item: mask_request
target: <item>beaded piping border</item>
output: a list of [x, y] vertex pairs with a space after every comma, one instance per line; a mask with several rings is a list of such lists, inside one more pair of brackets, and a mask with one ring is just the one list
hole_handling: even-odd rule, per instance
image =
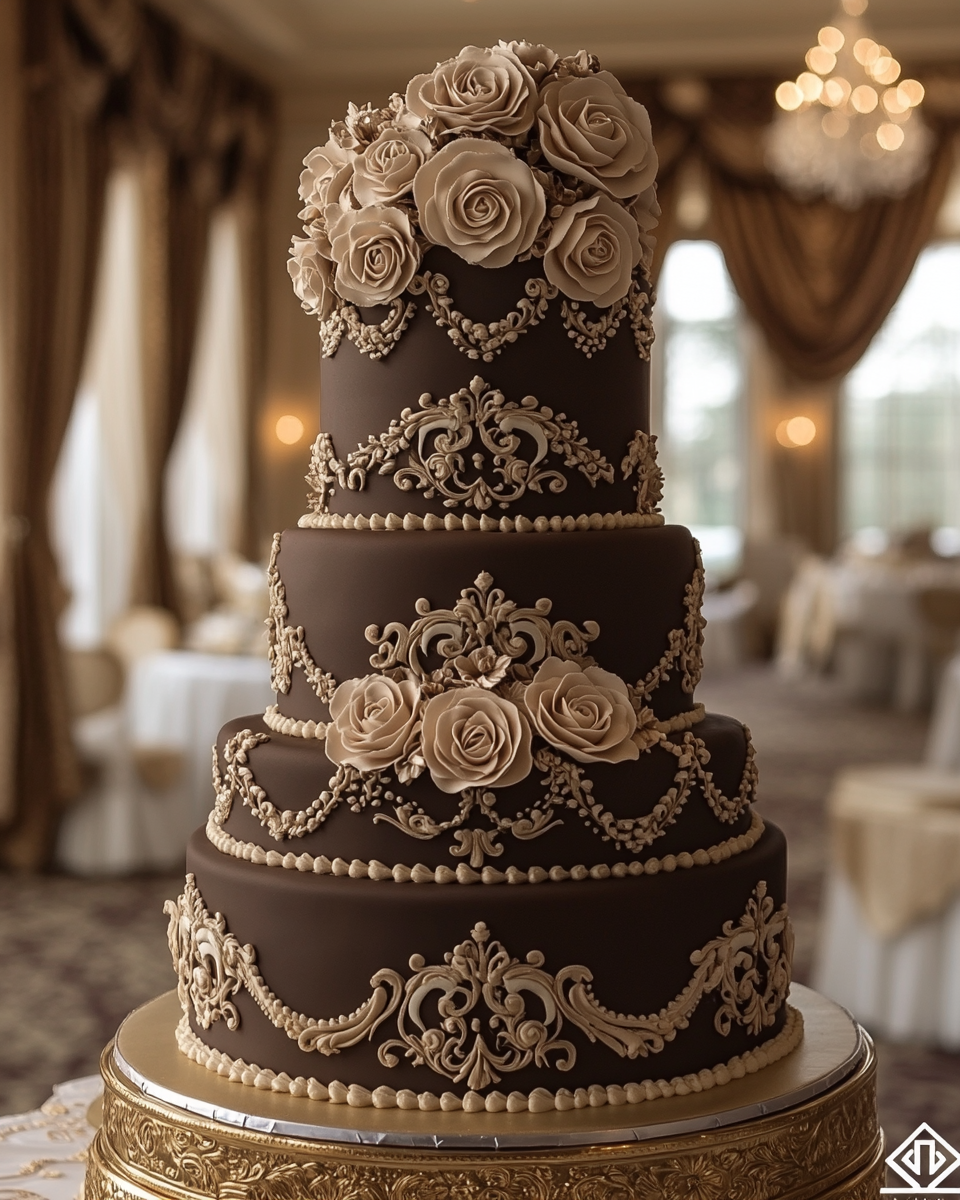
[[[263, 716], [264, 724], [273, 732], [283, 735], [325, 741], [328, 727], [325, 722], [306, 721], [282, 714], [277, 703], [266, 707]], [[705, 717], [705, 705], [697, 702], [693, 708], [663, 721], [657, 722], [657, 729], [664, 734], [687, 731]]]
[[549, 1090], [539, 1087], [527, 1094], [521, 1092], [480, 1094], [469, 1090], [462, 1098], [451, 1091], [437, 1094], [381, 1086], [372, 1091], [358, 1085], [346, 1085], [337, 1080], [325, 1085], [314, 1079], [273, 1072], [206, 1046], [191, 1028], [184, 1014], [176, 1030], [178, 1048], [189, 1059], [233, 1082], [275, 1092], [354, 1107], [395, 1108], [426, 1111], [509, 1112], [542, 1112], [630, 1104], [705, 1091], [754, 1073], [782, 1059], [799, 1045], [803, 1035], [803, 1014], [788, 1004], [784, 1027], [774, 1038], [713, 1068], [671, 1078], [589, 1088]]
[[423, 516], [411, 513], [401, 516], [396, 513], [364, 515], [320, 513], [311, 512], [299, 517], [298, 527], [316, 529], [348, 529], [382, 531], [466, 531], [520, 533], [575, 532], [664, 526], [665, 519], [660, 513], [627, 513], [619, 512], [602, 514], [598, 512], [576, 516], [502, 517], [497, 519], [484, 515], [478, 518], [468, 514], [461, 516], [450, 513], [443, 515], [429, 513]]
[[753, 812], [750, 828], [745, 832], [704, 849], [656, 858], [611, 864], [601, 863], [589, 868], [580, 863], [569, 869], [556, 865], [548, 870], [536, 865], [525, 870], [512, 866], [501, 872], [488, 864], [478, 871], [462, 862], [455, 869], [442, 864], [434, 869], [420, 863], [410, 867], [400, 864], [391, 867], [376, 860], [367, 862], [357, 859], [348, 862], [338, 857], [332, 860], [323, 855], [315, 857], [306, 852], [297, 855], [265, 849], [257, 844], [236, 839], [210, 817], [206, 827], [206, 836], [213, 846], [221, 853], [259, 865], [321, 875], [414, 884], [511, 885], [633, 877], [715, 864], [752, 848], [764, 832], [765, 825], [758, 813]]

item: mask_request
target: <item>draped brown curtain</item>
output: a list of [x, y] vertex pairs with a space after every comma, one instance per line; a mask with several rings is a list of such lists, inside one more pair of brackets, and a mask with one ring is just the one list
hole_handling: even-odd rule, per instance
[[773, 98], [777, 77], [749, 79], [712, 79], [683, 87], [670, 80], [643, 80], [630, 90], [650, 108], [656, 145], [663, 161], [661, 203], [663, 210], [657, 264], [677, 234], [677, 179], [685, 163], [696, 158], [706, 173], [712, 209], [707, 232], [720, 246], [742, 303], [782, 363], [800, 380], [825, 381], [845, 373], [860, 358], [897, 299], [922, 248], [930, 238], [950, 175], [957, 118], [923, 106], [922, 115], [933, 127], [935, 143], [928, 173], [902, 198], [872, 200], [851, 211], [825, 200], [800, 200], [790, 194], [766, 171], [762, 135], [776, 113]]
[[936, 148], [927, 176], [901, 199], [868, 201], [854, 214], [824, 200], [802, 203], [775, 186], [747, 183], [714, 164], [711, 173], [712, 224], [737, 291], [749, 313], [763, 329], [772, 349], [795, 375], [806, 380], [826, 380], [845, 373], [859, 360], [900, 294], [924, 245], [929, 241], [953, 165], [952, 141], [943, 137]]
[[59, 815], [79, 786], [56, 623], [63, 600], [47, 526], [48, 494], [81, 371], [98, 257], [105, 180], [113, 155], [149, 145], [155, 195], [147, 210], [163, 228], [150, 230], [155, 252], [147, 255], [155, 288], [148, 359], [160, 376], [148, 382], [147, 439], [151, 530], [142, 565], [146, 582], [138, 599], [175, 606], [175, 594], [161, 516], [163, 471], [183, 407], [194, 340], [209, 220], [212, 209], [263, 176], [271, 112], [270, 96], [259, 84], [180, 32], [170, 21], [133, 0], [20, 0], [16, 7], [18, 42], [18, 125], [15, 155], [14, 327], [3, 387], [5, 454], [3, 610], [0, 614], [1, 716], [8, 720], [0, 735], [14, 749], [11, 768], [0, 781], [0, 863], [34, 869], [48, 860]]
[[7, 795], [1, 799], [6, 825], [0, 849], [6, 865], [29, 868], [43, 859], [61, 807], [78, 788], [78, 770], [71, 740], [65, 678], [55, 627], [62, 600], [47, 524], [47, 496], [79, 379], [94, 284], [107, 162], [104, 143], [90, 122], [103, 91], [71, 53], [54, 6], [33, 0], [22, 6], [19, 32], [24, 91], [22, 99], [19, 186], [15, 216], [19, 244], [14, 343], [6, 410], [8, 502], [5, 576], [14, 677], [8, 680], [15, 699], [9, 710], [14, 728], [2, 731], [17, 747]]

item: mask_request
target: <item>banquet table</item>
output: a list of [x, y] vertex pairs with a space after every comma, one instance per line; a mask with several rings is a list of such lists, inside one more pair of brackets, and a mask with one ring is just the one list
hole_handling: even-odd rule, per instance
[[781, 631], [781, 667], [794, 674], [804, 656], [817, 667], [833, 655], [836, 672], [851, 697], [891, 701], [900, 711], [914, 711], [921, 707], [928, 694], [930, 671], [925, 629], [917, 602], [918, 593], [929, 588], [960, 588], [960, 564], [955, 560], [927, 560], [905, 563], [860, 558], [827, 562], [810, 560], [798, 573], [784, 604], [785, 626]]
[[[122, 707], [88, 719], [79, 733], [104, 764], [102, 783], [65, 815], [58, 840], [57, 857], [59, 865], [80, 874], [120, 873], [176, 867], [182, 862], [184, 847], [192, 830], [204, 822], [212, 804], [211, 751], [219, 729], [229, 718], [260, 713], [275, 699], [270, 686], [270, 668], [266, 657], [217, 655], [177, 650], [149, 654], [133, 664]], [[174, 769], [169, 779], [149, 784], [137, 759], [165, 756]]]
[[178, 650], [151, 655], [137, 662], [131, 675], [126, 703], [128, 733], [134, 749], [168, 749], [183, 754], [184, 768], [182, 777], [174, 786], [180, 797], [184, 828], [188, 831], [204, 821], [211, 806], [211, 750], [221, 726], [230, 719], [245, 714], [260, 714], [275, 700], [270, 685], [270, 666], [264, 657], [207, 654]]
[[960, 771], [918, 764], [850, 768], [839, 775], [830, 798], [832, 851], [824, 895], [814, 987], [848, 1009], [872, 1031], [895, 1041], [919, 1040], [951, 1050], [960, 1049]]
[[0, 1196], [14, 1200], [74, 1200], [82, 1194], [88, 1148], [95, 1132], [95, 1116], [93, 1108], [102, 1093], [102, 1079], [97, 1075], [76, 1079], [56, 1086], [52, 1097], [37, 1110], [27, 1113], [0, 1117]]

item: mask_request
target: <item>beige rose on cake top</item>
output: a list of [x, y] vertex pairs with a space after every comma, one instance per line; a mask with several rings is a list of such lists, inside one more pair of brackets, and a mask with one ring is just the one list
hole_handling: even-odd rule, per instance
[[333, 262], [321, 252], [321, 246], [315, 238], [292, 238], [291, 254], [287, 267], [297, 296], [304, 310], [323, 319], [333, 311], [337, 298], [333, 288]]
[[419, 266], [420, 254], [407, 213], [398, 207], [371, 206], [363, 209], [343, 211], [329, 205], [326, 212], [332, 254], [336, 267], [335, 283], [337, 291], [344, 299], [361, 306], [371, 306], [386, 303], [400, 295], [410, 283]]
[[629, 211], [637, 223], [641, 248], [641, 260], [647, 269], [651, 268], [657, 240], [652, 231], [656, 228], [661, 214], [661, 208], [657, 199], [656, 184], [651, 184], [630, 206]]
[[433, 145], [424, 133], [411, 129], [386, 129], [364, 151], [355, 162], [352, 185], [355, 196], [362, 206], [393, 203], [412, 190], [416, 172], [434, 151]]
[[642, 252], [636, 222], [622, 207], [603, 194], [598, 194], [564, 208], [554, 227], [544, 258], [544, 269], [547, 279], [571, 299], [591, 302], [600, 307], [607, 307], [626, 295], [630, 287], [634, 267], [640, 262]]
[[[657, 209], [655, 190], [656, 159], [647, 111], [587, 52], [561, 57], [544, 45], [520, 41], [502, 41], [492, 48], [471, 46], [411, 81], [404, 96], [395, 93], [384, 108], [351, 104], [343, 120], [332, 123], [327, 142], [308, 154], [300, 182], [304, 231], [317, 244], [314, 256], [296, 242], [290, 271], [299, 297], [323, 321], [344, 303], [369, 306], [396, 301], [412, 281], [429, 244], [446, 247], [470, 264], [497, 269], [520, 259], [545, 259], [543, 272], [565, 297], [606, 307], [626, 295], [638, 264], [651, 265]], [[326, 279], [320, 258], [335, 261], [330, 303], [313, 277]]]
[[434, 784], [445, 793], [458, 793], [469, 787], [501, 788], [517, 783], [528, 775], [532, 768], [531, 731], [527, 721], [514, 704], [491, 691], [478, 687], [464, 687], [446, 691], [429, 699], [423, 710], [422, 753]]
[[654, 182], [658, 164], [649, 117], [645, 108], [629, 96], [611, 73], [602, 70], [594, 74], [551, 81], [544, 86], [538, 120], [542, 151], [549, 162], [559, 170], [600, 188], [621, 199], [636, 196]]
[[[331, 722], [327, 729], [325, 745], [327, 756], [338, 765], [350, 765], [362, 771], [378, 771], [410, 759], [419, 732], [420, 704], [419, 684], [411, 680], [396, 681], [380, 675], [369, 675], [363, 678], [348, 680], [337, 687], [330, 702]], [[412, 770], [397, 773], [402, 780], [419, 773], [415, 762]]]
[[431, 242], [449, 248], [469, 262], [492, 268], [506, 266], [533, 244], [546, 209], [546, 198], [531, 169], [507, 148], [493, 141], [465, 138], [450, 142], [419, 169], [413, 187], [423, 233]]
[[315, 148], [304, 160], [305, 169], [300, 176], [299, 194], [306, 207], [300, 215], [301, 219], [309, 224], [321, 217], [331, 197], [331, 191], [337, 199], [352, 176], [357, 155], [354, 151], [342, 148], [331, 137], [324, 146]]
[[575, 663], [551, 657], [542, 663], [524, 695], [524, 702], [536, 731], [551, 745], [581, 762], [601, 761], [615, 763], [639, 758], [639, 749], [632, 739], [637, 726], [637, 719], [626, 684], [616, 675], [597, 667], [581, 668]]
[[434, 118], [445, 131], [469, 134], [490, 131], [513, 138], [529, 130], [533, 123], [538, 104], [537, 85], [527, 69], [515, 54], [502, 44], [494, 49], [465, 46], [456, 57], [439, 64], [432, 73], [415, 76], [406, 89], [406, 103], [410, 110], [421, 118]]

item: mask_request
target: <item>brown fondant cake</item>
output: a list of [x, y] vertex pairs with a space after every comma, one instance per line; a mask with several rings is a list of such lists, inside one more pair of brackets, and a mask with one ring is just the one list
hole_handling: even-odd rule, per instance
[[748, 732], [732, 718], [707, 715], [693, 698], [701, 667], [703, 573], [692, 535], [658, 515], [661, 486], [649, 424], [650, 256], [656, 162], [646, 112], [586, 53], [563, 59], [541, 46], [503, 42], [493, 49], [469, 47], [380, 108], [354, 109], [304, 161], [305, 238], [295, 238], [291, 274], [304, 307], [321, 318], [323, 427], [310, 464], [311, 505], [299, 528], [276, 536], [271, 566], [271, 656], [277, 705], [226, 725], [216, 746], [214, 811], [190, 843], [186, 890], [167, 906], [184, 1015], [178, 1035], [183, 1052], [234, 1080], [334, 1103], [492, 1111], [629, 1103], [720, 1084], [786, 1054], [800, 1038], [800, 1018], [787, 1007], [791, 955], [783, 836], [751, 809], [757, 777]]

